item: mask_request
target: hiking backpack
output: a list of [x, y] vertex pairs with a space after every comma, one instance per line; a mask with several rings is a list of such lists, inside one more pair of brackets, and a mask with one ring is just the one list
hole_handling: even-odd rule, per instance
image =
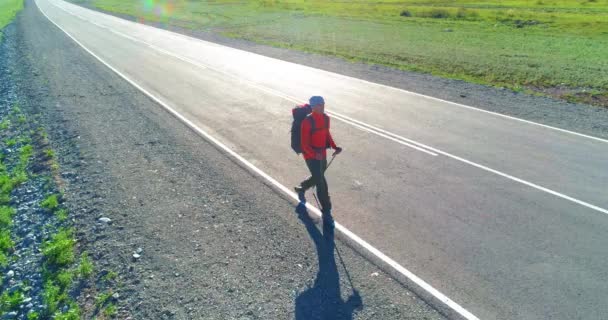
[[[291, 146], [294, 151], [298, 154], [302, 154], [301, 143], [301, 125], [304, 120], [312, 113], [312, 107], [308, 104], [302, 104], [304, 105], [299, 105], [292, 109], [292, 113], [293, 119], [291, 131]], [[319, 129], [323, 128], [317, 128], [314, 120], [311, 116], [310, 118], [312, 131], [313, 133]], [[325, 115], [326, 124], [329, 118]]]
[[294, 151], [298, 154], [302, 153], [301, 146], [301, 123], [308, 115], [312, 113], [312, 107], [308, 104], [302, 104], [304, 105], [299, 105], [292, 109], [292, 113], [293, 119], [291, 130], [291, 146]]

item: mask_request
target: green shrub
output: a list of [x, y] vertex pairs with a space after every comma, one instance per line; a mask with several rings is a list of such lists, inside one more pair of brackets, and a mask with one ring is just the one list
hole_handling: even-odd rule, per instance
[[9, 128], [10, 126], [10, 120], [7, 119], [3, 120], [0, 124], [0, 128], [1, 130], [5, 130]]
[[18, 168], [14, 175], [12, 179], [12, 188], [21, 184], [27, 181], [28, 180], [28, 176], [25, 170]]
[[4, 193], [9, 194], [12, 192], [14, 186], [13, 185], [13, 179], [7, 174], [1, 174], [0, 177], [0, 192]]
[[0, 267], [6, 267], [8, 264], [8, 259], [7, 255], [3, 252], [0, 252]]
[[60, 221], [63, 221], [67, 219], [68, 217], [68, 213], [66, 209], [60, 209], [55, 212], [55, 214]]
[[43, 298], [44, 301], [47, 306], [47, 313], [52, 315], [56, 313], [59, 308], [59, 305], [66, 302], [68, 299], [67, 293], [62, 291], [60, 287], [54, 284], [51, 280], [47, 280], [44, 285]]
[[479, 13], [476, 11], [472, 10], [468, 10], [464, 8], [459, 8], [456, 14], [456, 18], [461, 19], [475, 19], [479, 17]]
[[400, 16], [405, 17], [411, 17], [412, 15], [412, 13], [408, 10], [403, 10], [402, 12], [401, 10]]
[[104, 275], [102, 279], [105, 281], [110, 281], [115, 279], [119, 276], [118, 275], [115, 271], [110, 271], [105, 275]]
[[93, 274], [94, 266], [87, 253], [83, 253], [81, 257], [79, 265], [77, 271], [78, 275], [82, 278], [88, 278]]
[[1, 230], [0, 233], [0, 251], [5, 253], [10, 249], [14, 247], [14, 243], [11, 238], [10, 235], [10, 231], [8, 230]]
[[66, 290], [71, 286], [73, 278], [73, 273], [69, 271], [65, 270], [64, 270], [60, 272], [56, 275], [56, 277], [57, 283], [62, 290]]
[[43, 244], [42, 252], [48, 263], [53, 266], [60, 267], [66, 266], [74, 262], [74, 245], [76, 241], [73, 237], [71, 229], [62, 229], [49, 240]]
[[19, 150], [20, 156], [20, 160], [22, 164], [26, 164], [29, 160], [33, 153], [33, 148], [31, 144], [26, 144], [28, 145], [22, 146]]
[[59, 313], [59, 312], [54, 315], [54, 319], [57, 320], [80, 320], [80, 310], [77, 304], [71, 302], [70, 307], [67, 311], [63, 313]]
[[106, 303], [111, 297], [112, 296], [112, 292], [110, 291], [111, 292], [102, 293], [97, 296], [95, 304], [96, 307], [99, 308], [103, 307]]
[[15, 145], [17, 142], [17, 140], [15, 139], [9, 139], [5, 140], [5, 145], [6, 143], [7, 147], [11, 147]]
[[51, 211], [53, 211], [57, 208], [59, 204], [58, 200], [58, 196], [55, 194], [51, 194], [53, 195], [50, 195], [41, 202], [40, 206]]
[[59, 168], [59, 165], [57, 161], [55, 160], [57, 159], [53, 159], [50, 165], [51, 170], [54, 172], [58, 172]]
[[0, 206], [0, 228], [6, 228], [12, 225], [12, 219], [15, 212], [15, 209], [12, 208], [7, 206]]
[[18, 309], [22, 302], [24, 298], [22, 292], [17, 290], [11, 294], [5, 291], [0, 297], [0, 313], [4, 314], [11, 311]]
[[1, 192], [0, 193], [0, 205], [5, 205], [10, 203], [10, 196], [8, 194]]
[[429, 18], [442, 19], [450, 18], [451, 16], [450, 12], [444, 9], [435, 8], [427, 11], [421, 11], [421, 12], [417, 14], [417, 16], [425, 18]]
[[46, 149], [44, 152], [44, 153], [47, 158], [53, 158], [55, 156], [55, 152], [51, 149]]
[[106, 317], [113, 317], [116, 315], [117, 311], [116, 306], [112, 303], [111, 303], [105, 308], [104, 312], [103, 312]]

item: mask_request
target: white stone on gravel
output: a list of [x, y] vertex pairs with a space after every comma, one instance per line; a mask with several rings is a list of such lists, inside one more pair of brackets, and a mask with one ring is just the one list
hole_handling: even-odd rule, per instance
[[8, 278], [12, 278], [15, 274], [13, 270], [9, 270], [6, 275]]
[[100, 222], [107, 223], [111, 223], [112, 220], [109, 218], [106, 217], [102, 217], [97, 220]]
[[133, 258], [137, 260], [138, 259], [142, 256], [141, 255], [137, 253], [134, 253], [133, 256]]

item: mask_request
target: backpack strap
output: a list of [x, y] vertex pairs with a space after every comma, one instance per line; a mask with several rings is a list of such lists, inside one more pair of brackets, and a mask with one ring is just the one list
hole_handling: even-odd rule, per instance
[[306, 118], [310, 121], [311, 127], [311, 134], [315, 132], [316, 130], [316, 123], [313, 117], [312, 118], [312, 114], [308, 114]]
[[[316, 123], [313, 116], [312, 117], [312, 113], [307, 116], [307, 117], [311, 122], [311, 133], [313, 133], [318, 130], [321, 130], [317, 128], [316, 127]], [[327, 126], [327, 129], [329, 129], [329, 117], [325, 114], [323, 114], [326, 126]]]

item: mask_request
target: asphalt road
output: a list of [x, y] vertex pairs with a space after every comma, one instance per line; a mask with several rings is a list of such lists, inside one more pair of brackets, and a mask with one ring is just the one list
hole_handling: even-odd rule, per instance
[[606, 233], [608, 222], [608, 141], [517, 120], [379, 85], [257, 55], [126, 21], [56, 0], [38, 0], [37, 4], [49, 18], [102, 60], [284, 185], [295, 186], [306, 174], [305, 165], [289, 148], [290, 107], [312, 95], [325, 95], [329, 112], [335, 117], [332, 124], [334, 139], [346, 150], [334, 163], [328, 174], [336, 220], [481, 319], [601, 319], [608, 311], [605, 299], [608, 294]]

